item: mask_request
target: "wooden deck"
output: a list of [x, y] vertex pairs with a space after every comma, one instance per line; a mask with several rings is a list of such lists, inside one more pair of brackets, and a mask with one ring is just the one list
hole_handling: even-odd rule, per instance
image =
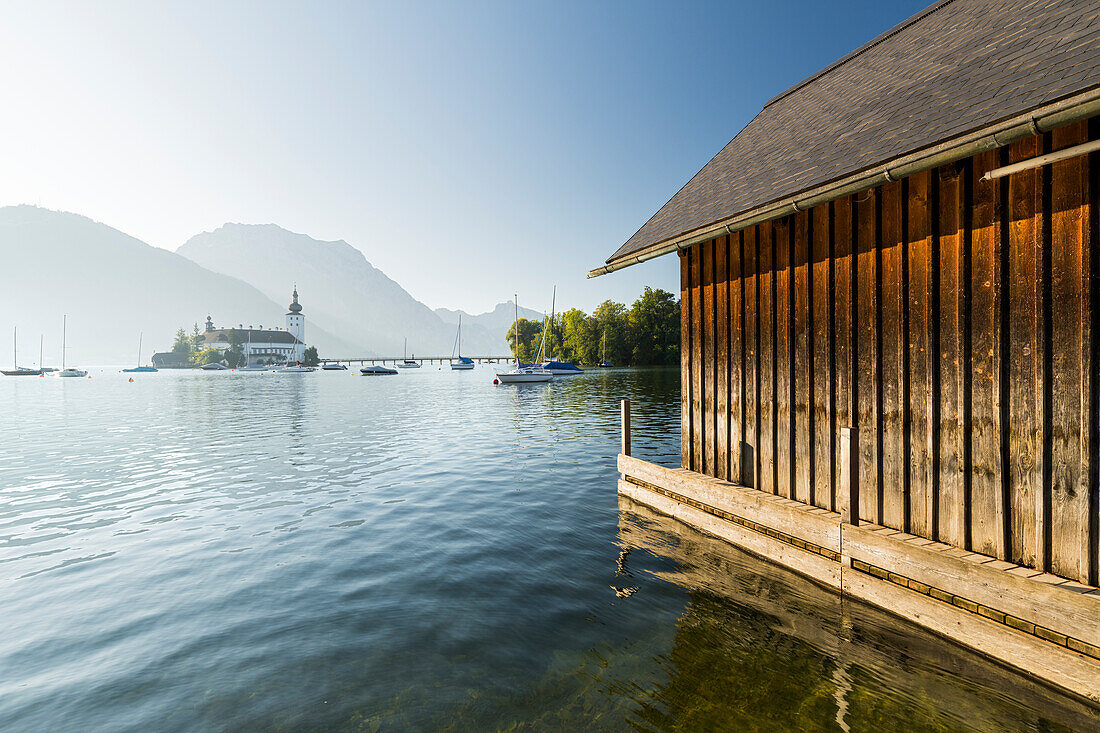
[[687, 470], [661, 467], [623, 454], [618, 459], [620, 494], [791, 569], [820, 584], [896, 614], [1096, 706], [1100, 706], [1100, 592], [1098, 588], [876, 524], [851, 525], [843, 522], [839, 513]]

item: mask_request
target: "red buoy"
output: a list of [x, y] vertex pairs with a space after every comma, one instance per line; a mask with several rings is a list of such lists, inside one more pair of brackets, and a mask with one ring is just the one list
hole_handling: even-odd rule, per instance
[[495, 385], [498, 385], [499, 383], [498, 379], [494, 378], [492, 383]]

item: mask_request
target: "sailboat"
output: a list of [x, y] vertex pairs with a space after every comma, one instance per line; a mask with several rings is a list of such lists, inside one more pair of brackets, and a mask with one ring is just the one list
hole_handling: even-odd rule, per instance
[[497, 379], [502, 383], [528, 383], [549, 382], [553, 377], [553, 373], [536, 366], [522, 366], [519, 360], [518, 337], [518, 293], [515, 297], [516, 314], [514, 330], [515, 350], [515, 368], [511, 371], [497, 374]]
[[554, 322], [556, 303], [556, 287], [555, 285], [552, 300], [552, 311], [549, 323], [550, 329], [547, 333], [547, 361], [542, 364], [542, 368], [549, 372], [555, 376], [571, 376], [582, 374], [584, 370], [569, 362], [554, 361], [552, 353], [552, 327]]
[[122, 371], [128, 373], [137, 373], [158, 372], [159, 370], [153, 366], [141, 366], [141, 360], [142, 340], [143, 334], [139, 332], [139, 342], [137, 364], [134, 368], [123, 369]]
[[[19, 367], [17, 363], [17, 327], [15, 327], [13, 333], [13, 369], [0, 371], [4, 376], [37, 376], [42, 374], [41, 368], [37, 369], [32, 369], [24, 367]], [[41, 352], [39, 366], [41, 367]]]
[[598, 368], [612, 368], [614, 365], [606, 360], [606, 331], [602, 334], [601, 345], [601, 361], [597, 365]]
[[401, 368], [420, 368], [420, 363], [409, 359], [407, 356], [407, 337], [404, 342], [403, 360], [395, 365]]
[[245, 365], [237, 370], [239, 371], [258, 372], [271, 371], [271, 367], [263, 364], [251, 364], [252, 351], [251, 344], [251, 334], [252, 328], [250, 324], [248, 334], [248, 339], [245, 354]]
[[62, 370], [56, 374], [60, 377], [86, 377], [88, 372], [75, 367], [65, 368], [66, 361], [67, 341], [67, 315], [63, 315], [63, 338], [62, 361]]
[[[471, 370], [476, 366], [471, 358], [461, 356], [461, 314], [460, 312], [455, 344], [452, 350], [452, 361], [449, 367], [453, 370]], [[453, 361], [457, 352], [457, 361]]]

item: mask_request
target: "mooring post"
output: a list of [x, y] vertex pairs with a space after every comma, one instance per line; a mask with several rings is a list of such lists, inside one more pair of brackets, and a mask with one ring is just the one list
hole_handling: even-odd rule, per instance
[[623, 399], [621, 403], [621, 453], [626, 456], [631, 456], [631, 437], [630, 414], [630, 399]]

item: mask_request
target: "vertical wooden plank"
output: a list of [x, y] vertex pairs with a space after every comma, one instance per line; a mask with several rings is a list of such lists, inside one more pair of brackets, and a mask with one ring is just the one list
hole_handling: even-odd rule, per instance
[[730, 412], [729, 407], [730, 385], [730, 371], [729, 352], [730, 342], [729, 291], [729, 236], [717, 238], [714, 264], [716, 325], [715, 338], [715, 363], [716, 391], [715, 403], [716, 415], [716, 429], [715, 476], [722, 479], [729, 479], [730, 432]]
[[859, 517], [863, 520], [880, 524], [878, 497], [879, 493], [878, 416], [878, 365], [877, 344], [878, 340], [877, 285], [878, 274], [876, 238], [876, 189], [856, 195], [855, 215], [856, 219], [857, 321], [853, 328], [858, 329], [857, 354], [858, 374], [857, 405], [859, 465], [858, 470], [860, 502]]
[[810, 250], [811, 286], [809, 311], [813, 314], [810, 374], [813, 378], [810, 402], [813, 477], [811, 503], [822, 508], [832, 509], [834, 464], [832, 445], [836, 428], [832, 421], [833, 370], [831, 337], [833, 312], [833, 304], [830, 292], [832, 281], [832, 259], [830, 250], [831, 228], [830, 205], [824, 204], [813, 208], [812, 242]]
[[690, 318], [691, 309], [690, 296], [691, 292], [690, 283], [691, 261], [690, 248], [677, 251], [680, 264], [680, 368], [681, 436], [681, 467], [690, 470], [692, 455], [691, 388], [692, 384], [691, 363]]
[[938, 353], [940, 378], [938, 448], [939, 473], [937, 485], [937, 540], [961, 547], [965, 546], [965, 457], [966, 423], [964, 412], [964, 382], [967, 378], [964, 357], [964, 330], [966, 326], [964, 269], [963, 192], [962, 170], [953, 165], [939, 170], [939, 212], [936, 224], [939, 242], [939, 334]]
[[[1094, 387], [1089, 370], [1089, 356], [1091, 348], [1089, 275], [1091, 270], [1089, 221], [1087, 208], [1089, 199], [1088, 158], [1080, 156], [1051, 165], [1051, 290], [1052, 312], [1051, 335], [1051, 533], [1050, 567], [1053, 573], [1087, 584], [1089, 575], [1089, 462], [1090, 394]], [[1088, 133], [1084, 122], [1052, 131], [1053, 150], [1058, 150], [1085, 142]]]
[[855, 414], [852, 386], [854, 376], [852, 370], [853, 357], [852, 342], [853, 323], [851, 318], [855, 285], [852, 269], [853, 249], [853, 209], [851, 196], [833, 201], [833, 225], [830, 233], [832, 238], [834, 279], [833, 303], [834, 387], [833, 407], [835, 428], [833, 432], [835, 467], [830, 510], [839, 511], [841, 487], [848, 484], [847, 476], [842, 474], [842, 464], [846, 466], [841, 439], [841, 431], [852, 427]]
[[792, 467], [793, 463], [792, 446], [793, 431], [792, 376], [792, 327], [791, 298], [793, 294], [791, 252], [791, 222], [788, 217], [773, 222], [773, 237], [775, 256], [776, 309], [775, 316], [776, 327], [775, 354], [776, 384], [775, 392], [776, 468], [776, 486], [778, 495], [795, 499], [792, 484]]
[[750, 227], [742, 232], [742, 248], [743, 258], [742, 273], [744, 316], [743, 320], [744, 376], [744, 425], [741, 481], [744, 485], [759, 488], [760, 433], [759, 418], [759, 383], [758, 379], [760, 358], [759, 341], [759, 285], [756, 228]]
[[702, 245], [702, 301], [703, 385], [702, 389], [703, 405], [703, 473], [712, 476], [716, 476], [716, 404], [715, 303], [715, 241], [711, 240]]
[[[1008, 182], [1008, 291], [1006, 299], [1009, 351], [1009, 378], [1005, 390], [1009, 406], [1008, 445], [1008, 478], [1011, 526], [1008, 560], [1029, 567], [1042, 567], [1046, 559], [1040, 557], [1043, 543], [1043, 347], [1043, 215], [1042, 169], [1031, 169], [1010, 176]], [[1042, 154], [1041, 137], [1032, 137], [1009, 146], [1009, 162], [1015, 162]]]
[[759, 301], [760, 319], [759, 323], [760, 367], [759, 414], [760, 436], [759, 486], [764, 492], [776, 493], [775, 467], [775, 376], [775, 286], [773, 230], [770, 222], [756, 226], [759, 245], [759, 278], [760, 288]]
[[702, 256], [706, 243], [691, 246], [692, 254], [691, 294], [692, 309], [690, 326], [692, 333], [692, 422], [693, 444], [692, 471], [705, 472], [704, 446], [707, 438], [704, 431], [704, 417], [703, 393], [705, 381], [703, 357], [704, 350], [702, 325], [703, 321], [702, 288]]
[[798, 212], [794, 218], [794, 234], [792, 251], [793, 305], [792, 315], [792, 386], [794, 445], [792, 454], [794, 477], [791, 497], [806, 503], [814, 504], [813, 465], [812, 421], [811, 408], [815, 383], [811, 375], [812, 324], [814, 320], [811, 305], [811, 288], [812, 274], [810, 261], [811, 233], [810, 212]]
[[905, 294], [903, 288], [903, 268], [905, 256], [903, 221], [903, 184], [898, 181], [882, 185], [880, 276], [881, 317], [880, 330], [882, 403], [881, 408], [881, 486], [882, 524], [900, 530], [907, 530], [907, 478], [908, 458], [905, 452], [906, 405], [904, 391], [906, 376], [904, 366], [906, 339], [904, 328]]
[[1000, 228], [1002, 219], [997, 185], [979, 181], [984, 172], [998, 166], [998, 151], [989, 151], [975, 156], [971, 183], [973, 194], [971, 218], [971, 304], [970, 315], [971, 361], [971, 468], [970, 520], [971, 547], [973, 551], [1003, 559], [1008, 557], [1004, 540], [1006, 519], [1002, 488], [1001, 417], [1001, 368], [1000, 353], [1002, 292], [1001, 287], [1001, 251]]
[[909, 329], [908, 333], [910, 454], [908, 463], [910, 492], [909, 513], [910, 532], [933, 540], [934, 519], [934, 403], [936, 388], [933, 382], [935, 351], [933, 336], [934, 293], [933, 286], [932, 209], [930, 200], [931, 172], [924, 172], [910, 177], [908, 181], [907, 220]]
[[728, 399], [728, 478], [734, 482], [740, 482], [742, 474], [742, 446], [744, 439], [744, 397], [743, 352], [744, 348], [742, 266], [743, 256], [741, 250], [742, 233], [738, 232], [728, 238], [727, 274], [728, 286], [727, 336], [728, 348]]

